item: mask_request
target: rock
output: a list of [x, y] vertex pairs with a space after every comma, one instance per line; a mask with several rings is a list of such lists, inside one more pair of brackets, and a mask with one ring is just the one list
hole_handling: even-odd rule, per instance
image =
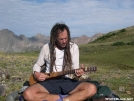
[[129, 91], [127, 91], [125, 92], [129, 95], [133, 94]]
[[1, 85], [0, 86], [0, 96], [4, 96], [6, 94], [5, 89], [5, 87]]
[[119, 86], [119, 91], [121, 92], [125, 92], [125, 88], [123, 86]]
[[3, 80], [2, 83], [3, 84], [7, 83]]
[[5, 74], [2, 74], [2, 78], [5, 79], [6, 78]]
[[8, 73], [6, 76], [6, 79], [10, 79], [10, 75]]
[[13, 82], [21, 82], [22, 80], [23, 79], [18, 76], [11, 76], [12, 83]]

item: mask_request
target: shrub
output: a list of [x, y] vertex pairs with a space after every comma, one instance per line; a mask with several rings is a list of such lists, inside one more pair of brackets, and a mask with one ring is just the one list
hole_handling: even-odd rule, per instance
[[122, 29], [118, 32], [123, 33], [121, 32], [126, 32], [126, 29]]
[[134, 41], [130, 42], [128, 42], [127, 45], [134, 45]]
[[112, 32], [114, 33], [109, 32], [111, 33], [106, 34], [101, 37], [100, 37], [93, 41], [95, 42], [101, 40], [105, 40], [111, 37], [116, 35], [116, 33]]
[[118, 46], [127, 45], [123, 42], [116, 42], [111, 45], [113, 46]]

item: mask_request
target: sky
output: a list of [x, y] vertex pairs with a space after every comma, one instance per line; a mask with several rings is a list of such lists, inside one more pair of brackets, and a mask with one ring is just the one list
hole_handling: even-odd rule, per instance
[[0, 0], [0, 30], [5, 29], [11, 30], [14, 34], [18, 35], [18, 36], [22, 34], [26, 36], [26, 37], [30, 37], [34, 36], [39, 33], [40, 33], [46, 36], [50, 36], [50, 33], [51, 29], [55, 23], [64, 23], [70, 28], [71, 36], [72, 37], [78, 37], [84, 35], [86, 35], [90, 37], [97, 33], [107, 33], [111, 31], [121, 29], [132, 26], [134, 25], [134, 0]]

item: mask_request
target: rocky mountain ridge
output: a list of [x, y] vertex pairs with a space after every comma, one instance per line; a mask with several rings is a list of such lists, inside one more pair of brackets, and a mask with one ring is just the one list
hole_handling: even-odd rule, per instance
[[[11, 31], [7, 29], [2, 29], [4, 30], [0, 30], [0, 52], [18, 52], [33, 51], [37, 51], [41, 49], [41, 48], [44, 44], [49, 42], [50, 38], [49, 36], [46, 36], [39, 33], [35, 36], [28, 38], [24, 35], [22, 34], [18, 36], [16, 35]], [[84, 35], [80, 37], [76, 37], [71, 39], [72, 42], [74, 42], [79, 45], [81, 44], [85, 44], [90, 42], [103, 35], [103, 34], [100, 33], [98, 34], [93, 35], [95, 36], [89, 37], [85, 35]]]

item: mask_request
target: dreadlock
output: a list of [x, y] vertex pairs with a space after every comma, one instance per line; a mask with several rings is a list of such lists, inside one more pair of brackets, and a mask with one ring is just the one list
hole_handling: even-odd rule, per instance
[[70, 37], [70, 32], [68, 26], [63, 23], [56, 23], [51, 30], [51, 31], [50, 35], [51, 33], [50, 37], [51, 35], [50, 40], [50, 61], [51, 59], [50, 66], [50, 72], [54, 71], [53, 70], [53, 66], [55, 65], [56, 56], [55, 55], [55, 44], [58, 37], [59, 31], [62, 32], [64, 31], [65, 28], [68, 34], [68, 39], [67, 44], [64, 51], [65, 53], [64, 54], [64, 58], [66, 62], [65, 65], [66, 67], [67, 65], [68, 69], [71, 69], [72, 62], [70, 50], [70, 44], [69, 43], [71, 38]]

